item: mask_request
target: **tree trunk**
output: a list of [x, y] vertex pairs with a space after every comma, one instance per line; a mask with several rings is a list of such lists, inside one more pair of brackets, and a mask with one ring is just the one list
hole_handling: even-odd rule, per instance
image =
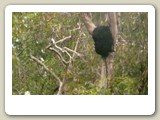
[[[109, 13], [108, 14], [108, 20], [107, 22], [111, 29], [114, 41], [114, 44], [113, 48], [114, 46], [113, 50], [116, 51], [116, 47], [115, 46], [117, 41], [118, 41], [119, 27], [120, 29], [119, 20], [120, 13], [111, 12]], [[110, 53], [106, 60], [107, 75], [107, 80], [109, 81], [105, 82], [108, 84], [106, 86], [110, 88], [112, 87], [112, 81], [111, 81], [113, 73], [113, 63], [114, 53], [112, 53], [114, 52]]]
[[[112, 86], [111, 82], [113, 71], [113, 53], [110, 53], [108, 57], [105, 60], [104, 58], [104, 63], [102, 64], [101, 71], [101, 79], [99, 83], [99, 87], [101, 88], [103, 87], [107, 88], [108, 87], [110, 88]], [[120, 15], [119, 13], [111, 12], [109, 12], [107, 18], [108, 18], [107, 20], [108, 26], [110, 26], [112, 33], [114, 41], [114, 45], [115, 46], [117, 39], [118, 41], [119, 27], [120, 27], [119, 24], [119, 20], [118, 16]], [[86, 28], [91, 35], [93, 31], [96, 27], [94, 23], [92, 22], [91, 18], [90, 13], [81, 13], [82, 19], [86, 27]], [[113, 50], [116, 51], [115, 48], [116, 47], [113, 47]], [[104, 74], [105, 73], [107, 74]]]

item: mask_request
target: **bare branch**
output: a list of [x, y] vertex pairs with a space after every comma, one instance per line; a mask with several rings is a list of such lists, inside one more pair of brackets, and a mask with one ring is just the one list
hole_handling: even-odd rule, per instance
[[55, 44], [63, 42], [66, 40], [71, 38], [71, 34], [70, 36], [68, 36], [60, 40], [55, 42]]
[[63, 82], [60, 82], [58, 91], [57, 95], [61, 95], [62, 94], [63, 86], [64, 85]]
[[[79, 38], [78, 38], [76, 43], [74, 51], [77, 51], [78, 46], [79, 42]], [[74, 52], [72, 55], [72, 58], [74, 58], [75, 54]]]
[[71, 49], [66, 47], [63, 47], [63, 49], [67, 49], [66, 50], [76, 54], [76, 55], [80, 57], [81, 55], [82, 57], [82, 55], [74, 50]]
[[54, 46], [58, 49], [63, 53], [66, 53], [69, 57], [70, 58], [69, 60], [70, 62], [72, 58], [70, 54], [65, 50], [56, 45], [56, 43], [53, 38], [51, 40]]
[[[74, 50], [70, 49], [71, 48], [64, 47], [62, 48], [57, 45], [59, 43], [65, 42], [66, 41], [72, 37], [71, 34], [71, 32], [78, 30], [82, 29], [81, 28], [79, 23], [78, 25], [77, 23], [78, 27], [74, 29], [69, 31], [69, 33], [70, 35], [60, 40], [56, 41], [52, 38], [51, 37], [51, 42], [46, 48], [50, 50], [55, 52], [60, 60], [60, 63], [61, 61], [64, 66], [65, 64], [66, 70], [66, 75], [65, 73], [64, 77], [62, 81], [59, 81], [59, 88], [57, 94], [58, 95], [62, 94], [63, 90], [64, 90], [64, 86], [66, 82], [66, 78], [65, 78], [69, 70], [69, 67], [71, 64], [72, 59], [73, 61], [73, 57], [75, 54], [80, 57], [81, 56], [82, 56], [80, 53], [76, 52], [78, 44], [78, 42], [76, 42], [76, 45]], [[65, 60], [62, 53], [66, 53], [67, 55], [68, 57], [69, 55], [69, 60], [67, 61]], [[72, 52], [73, 53], [71, 57], [71, 53], [68, 52]], [[79, 42], [79, 39], [78, 40]]]
[[60, 78], [53, 72], [44, 64], [42, 62], [32, 55], [30, 55], [31, 59], [38, 63], [39, 64], [44, 67], [44, 69], [50, 73], [51, 73], [51, 75], [55, 77], [59, 82], [61, 82]]
[[71, 32], [78, 30], [80, 30], [80, 25], [78, 23], [78, 27], [74, 29], [69, 31], [69, 33], [70, 35], [62, 39], [55, 42], [57, 45], [57, 43], [61, 43], [71, 38]]
[[64, 60], [64, 59], [60, 53], [55, 49], [50, 47], [49, 50], [51, 50], [55, 52], [60, 58], [61, 61], [66, 65], [70, 63], [70, 61], [68, 61]]

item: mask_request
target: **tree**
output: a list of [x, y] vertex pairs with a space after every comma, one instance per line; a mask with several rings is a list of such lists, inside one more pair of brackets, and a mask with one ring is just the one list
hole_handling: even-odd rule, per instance
[[[95, 53], [94, 42], [91, 34], [94, 30], [96, 26], [104, 26], [108, 25], [111, 26], [109, 14], [112, 13], [82, 13], [67, 13], [54, 13], [32, 12], [25, 13], [21, 12], [17, 12], [12, 14], [12, 36], [13, 34], [12, 44], [12, 94], [21, 95], [28, 91], [33, 95], [51, 95], [55, 94], [83, 95], [97, 95], [102, 94], [107, 95], [118, 94], [116, 95], [125, 94], [148, 94], [148, 22], [147, 13], [118, 13], [118, 35], [114, 44], [114, 52], [111, 53], [112, 56], [111, 63], [111, 74], [108, 88], [106, 90], [106, 83], [104, 78], [106, 78], [105, 69], [105, 65], [100, 55]], [[93, 26], [88, 28], [94, 28], [87, 31], [84, 20], [95, 24], [86, 24]]]
[[[90, 34], [94, 34], [96, 35], [92, 37], [96, 39], [97, 39], [98, 43], [97, 46], [100, 48], [97, 48], [99, 50], [95, 52], [101, 53], [103, 59], [105, 64], [105, 68], [102, 65], [102, 73], [101, 78], [103, 81], [104, 77], [105, 70], [106, 68], [106, 78], [107, 78], [105, 83], [106, 83], [105, 87], [109, 86], [110, 88], [112, 82], [108, 83], [112, 78], [111, 79], [113, 68], [113, 57], [114, 45], [118, 39], [118, 28], [119, 24], [118, 17], [118, 13], [109, 13], [107, 14], [109, 19], [108, 20], [108, 26], [110, 27], [106, 27], [108, 30], [104, 27], [99, 27], [101, 28], [95, 26], [91, 19], [89, 15], [89, 13], [82, 13], [82, 18], [85, 25]], [[110, 31], [109, 29], [111, 29], [111, 32], [102, 32], [105, 31]], [[104, 40], [106, 40], [108, 41], [105, 45]], [[107, 53], [105, 58], [103, 55], [105, 53]], [[105, 48], [109, 48], [111, 49], [103, 49], [103, 45], [104, 47]], [[97, 33], [93, 32], [97, 29]], [[102, 29], [104, 28], [104, 30]], [[104, 33], [104, 35], [102, 34]], [[113, 42], [113, 46], [112, 44]], [[102, 45], [100, 45], [101, 43]], [[94, 46], [96, 47], [96, 45]], [[102, 54], [101, 52], [102, 50]], [[96, 41], [95, 42], [96, 44]]]

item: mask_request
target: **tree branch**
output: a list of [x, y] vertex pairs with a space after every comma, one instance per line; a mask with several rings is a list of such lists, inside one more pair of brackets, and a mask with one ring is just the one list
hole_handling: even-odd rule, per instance
[[[119, 27], [120, 27], [119, 24], [119, 20], [118, 22], [119, 18], [118, 17], [118, 13], [114, 12], [110, 12], [109, 14], [108, 12], [109, 20], [108, 18], [108, 23], [111, 28], [112, 33], [114, 41], [114, 45], [115, 47], [116, 41], [118, 41]], [[116, 48], [114, 47], [114, 51], [116, 51]]]
[[81, 16], [84, 23], [89, 33], [92, 34], [93, 30], [97, 27], [96, 26], [92, 21], [90, 16], [89, 13], [81, 13]]
[[56, 77], [56, 81], [57, 79], [61, 84], [61, 81], [59, 77], [53, 72], [44, 64], [42, 62], [32, 55], [30, 55], [30, 58], [39, 64], [44, 67], [44, 69], [50, 73], [51, 73], [52, 77], [53, 75], [55, 79]]
[[[80, 24], [76, 24], [79, 26], [77, 28], [70, 30], [69, 29], [69, 33], [70, 35], [60, 40], [56, 41], [52, 38], [51, 37], [51, 41], [50, 43], [47, 47], [47, 49], [48, 49], [55, 52], [62, 63], [64, 65], [65, 65], [66, 70], [66, 74], [63, 76], [63, 80], [61, 81], [59, 81], [59, 86], [57, 94], [58, 95], [62, 94], [64, 90], [64, 86], [66, 82], [66, 77], [68, 73], [69, 69], [69, 65], [70, 66], [73, 59], [73, 57], [75, 54], [80, 57], [81, 56], [82, 56], [80, 53], [76, 52], [78, 44], [78, 42], [76, 42], [76, 45], [74, 50], [71, 49], [67, 47], [61, 47], [56, 44], [61, 43], [62, 43], [71, 38], [72, 37], [71, 34], [72, 31], [80, 30], [81, 29]], [[67, 61], [65, 60], [62, 53], [68, 54], [66, 55], [69, 56], [69, 60]], [[71, 57], [71, 53], [68, 52], [72, 52], [73, 53]], [[78, 39], [77, 41], [79, 41]]]
[[62, 48], [73, 53], [80, 57], [81, 55], [82, 57], [82, 55], [74, 50], [71, 49], [66, 47], [64, 47]]
[[55, 44], [63, 42], [66, 40], [71, 38], [71, 34], [70, 36], [68, 36], [60, 40], [55, 42]]
[[55, 52], [60, 58], [60, 59], [62, 62], [63, 63], [66, 65], [70, 63], [70, 59], [69, 61], [66, 61], [60, 53], [55, 49], [50, 47], [49, 50], [51, 50]]

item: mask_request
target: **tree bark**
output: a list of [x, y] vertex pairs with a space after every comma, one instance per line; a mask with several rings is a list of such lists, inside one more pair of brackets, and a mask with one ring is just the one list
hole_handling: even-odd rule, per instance
[[96, 25], [92, 22], [90, 13], [81, 13], [81, 16], [84, 24], [89, 33], [92, 34], [93, 31], [96, 27]]
[[[120, 13], [111, 12], [109, 13], [108, 14], [108, 19], [109, 17], [108, 22], [107, 20], [109, 26], [110, 26], [112, 33], [114, 41], [114, 46], [113, 50], [116, 51], [116, 46], [115, 48], [116, 43], [118, 40], [119, 31], [120, 27], [119, 20]], [[108, 85], [107, 85], [110, 89], [112, 86], [112, 81], [111, 81], [113, 73], [113, 62], [114, 58], [113, 60], [114, 56], [114, 53], [110, 53], [106, 61], [107, 61], [107, 70], [108, 70], [107, 72], [108, 76], [107, 74], [108, 83], [107, 81]]]

